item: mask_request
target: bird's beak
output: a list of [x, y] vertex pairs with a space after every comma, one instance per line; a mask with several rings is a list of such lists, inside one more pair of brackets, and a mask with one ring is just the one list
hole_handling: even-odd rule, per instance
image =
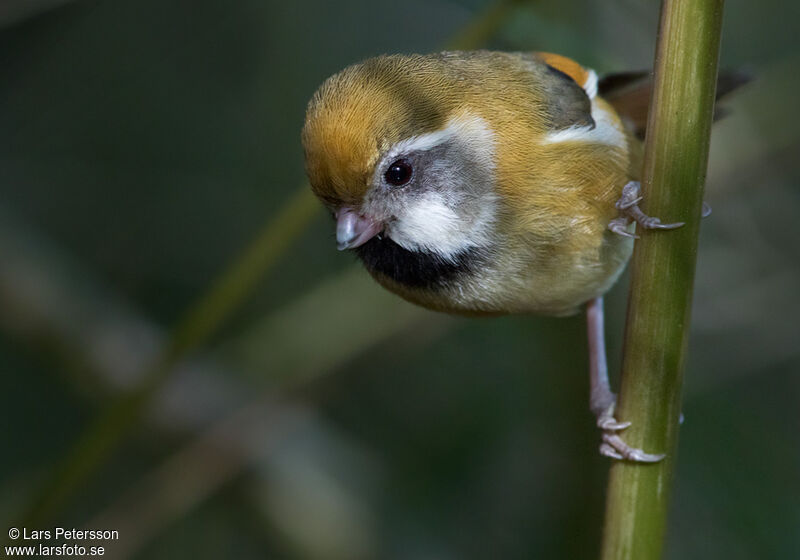
[[353, 208], [341, 208], [336, 212], [337, 224], [336, 230], [338, 249], [343, 250], [355, 248], [362, 245], [380, 233], [383, 228], [383, 224], [372, 219], [358, 214]]

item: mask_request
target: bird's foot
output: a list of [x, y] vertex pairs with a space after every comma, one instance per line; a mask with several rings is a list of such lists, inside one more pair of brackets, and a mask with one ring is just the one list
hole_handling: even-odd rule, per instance
[[611, 220], [608, 225], [608, 229], [617, 234], [621, 236], [626, 237], [637, 239], [640, 237], [636, 235], [629, 230], [630, 220], [627, 216], [621, 216]]
[[618, 422], [614, 416], [615, 404], [614, 402], [598, 416], [597, 425], [602, 431], [602, 442], [599, 449], [601, 454], [608, 457], [620, 460], [626, 460], [634, 462], [653, 463], [661, 461], [665, 456], [664, 454], [653, 454], [647, 453], [641, 449], [632, 447], [621, 438], [617, 432], [627, 428], [632, 424], [629, 422]]
[[628, 237], [638, 237], [629, 232], [627, 227], [632, 220], [646, 229], [674, 229], [683, 226], [684, 222], [666, 223], [662, 223], [659, 218], [648, 216], [639, 208], [638, 203], [642, 201], [641, 190], [641, 184], [637, 181], [630, 181], [623, 187], [622, 195], [615, 205], [621, 216], [609, 222], [608, 228], [615, 233]]

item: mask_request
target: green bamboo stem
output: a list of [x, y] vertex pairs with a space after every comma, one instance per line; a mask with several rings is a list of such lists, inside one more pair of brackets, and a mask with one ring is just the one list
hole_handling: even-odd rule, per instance
[[663, 462], [647, 465], [618, 461], [611, 466], [601, 558], [605, 560], [654, 560], [662, 557], [671, 484], [676, 457], [682, 382], [686, 354], [698, 236], [716, 84], [722, 14], [724, 0], [663, 0], [656, 53], [654, 90], [650, 105], [643, 181], [644, 211], [665, 221], [684, 221], [686, 226], [673, 231], [641, 231], [631, 263], [631, 284], [624, 343], [621, 390], [617, 412], [618, 420], [633, 422], [623, 435], [628, 443], [652, 453], [667, 453]]
[[[104, 463], [139, 419], [142, 411], [179, 361], [204, 344], [220, 329], [225, 322], [252, 294], [259, 282], [304, 230], [320, 207], [307, 185], [303, 185], [264, 227], [254, 240], [222, 274], [218, 280], [191, 306], [171, 331], [169, 342], [156, 361], [143, 375], [139, 386], [109, 403], [87, 427], [59, 464], [54, 467], [52, 477], [46, 481], [27, 510], [18, 519], [21, 527], [42, 527], [59, 510]], [[513, 7], [525, 0], [498, 0], [449, 41], [448, 48], [475, 49], [491, 37], [505, 21]]]

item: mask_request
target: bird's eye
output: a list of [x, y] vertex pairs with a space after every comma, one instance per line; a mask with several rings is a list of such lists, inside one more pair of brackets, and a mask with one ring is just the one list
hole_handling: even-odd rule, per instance
[[398, 159], [389, 165], [384, 175], [384, 177], [387, 183], [394, 186], [401, 186], [407, 184], [411, 179], [413, 172], [412, 166], [404, 159]]

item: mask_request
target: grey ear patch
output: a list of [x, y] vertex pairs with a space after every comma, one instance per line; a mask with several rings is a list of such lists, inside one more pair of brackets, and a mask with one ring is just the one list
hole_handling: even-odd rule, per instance
[[556, 131], [576, 127], [587, 127], [591, 130], [596, 126], [591, 114], [591, 101], [583, 88], [579, 85], [567, 74], [545, 63], [547, 71], [542, 77], [542, 84], [548, 104], [548, 111], [551, 121], [551, 129]]

